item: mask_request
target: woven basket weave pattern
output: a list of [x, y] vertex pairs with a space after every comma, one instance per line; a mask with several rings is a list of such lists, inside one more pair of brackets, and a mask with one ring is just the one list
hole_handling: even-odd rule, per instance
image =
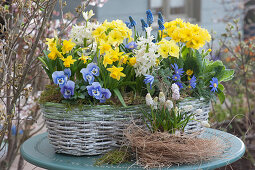
[[[193, 120], [190, 120], [188, 124], [186, 125], [185, 130], [184, 128], [185, 133], [189, 134], [194, 132], [198, 132], [203, 130], [203, 126], [201, 125], [201, 121], [208, 121], [209, 113], [211, 109], [210, 103], [209, 101], [201, 100], [193, 98], [187, 98], [183, 100], [179, 103], [180, 108], [181, 108], [187, 105], [192, 105], [193, 107], [193, 109], [188, 113], [190, 114], [194, 114], [196, 118], [197, 121]], [[198, 109], [202, 109], [202, 113], [201, 114], [197, 114], [196, 111]]]
[[122, 107], [116, 108], [106, 105], [92, 106], [86, 106], [81, 109], [76, 108], [66, 111], [65, 105], [53, 103], [44, 103], [41, 107], [46, 123], [48, 131], [48, 135], [50, 142], [53, 146], [57, 153], [62, 153], [80, 156], [83, 155], [98, 155], [110, 151], [114, 147], [119, 147], [123, 142], [123, 130], [134, 121], [139, 125], [143, 124], [142, 123], [141, 114], [142, 116], [141, 108], [146, 107], [142, 105], [138, 106], [132, 106], [125, 108]]

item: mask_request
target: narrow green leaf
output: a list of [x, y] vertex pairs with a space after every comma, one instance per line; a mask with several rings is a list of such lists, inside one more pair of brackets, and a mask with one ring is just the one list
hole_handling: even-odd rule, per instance
[[115, 89], [117, 88], [113, 89], [113, 90], [115, 94], [118, 98], [121, 103], [124, 107], [127, 107], [127, 105], [126, 105], [124, 100], [119, 90], [120, 89]]

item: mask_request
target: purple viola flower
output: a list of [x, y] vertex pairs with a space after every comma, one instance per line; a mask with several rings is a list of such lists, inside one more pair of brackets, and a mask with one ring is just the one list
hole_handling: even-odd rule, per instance
[[66, 68], [65, 70], [64, 68], [64, 73], [69, 79], [71, 75], [71, 71], [70, 68]]
[[193, 74], [193, 76], [190, 80], [190, 86], [194, 89], [196, 86], [196, 78]]
[[133, 41], [129, 43], [130, 44], [125, 45], [125, 47], [131, 50], [136, 48], [137, 46], [137, 44]]
[[210, 80], [211, 85], [208, 87], [212, 87], [211, 91], [213, 92], [217, 91], [218, 93], [218, 88], [217, 90], [218, 86], [218, 79], [214, 77], [213, 77], [211, 82]]
[[67, 81], [67, 83], [61, 88], [61, 92], [63, 96], [65, 99], [69, 99], [70, 97], [74, 95], [74, 93], [75, 83], [72, 81], [71, 80]]
[[67, 77], [64, 72], [65, 71], [55, 71], [54, 73], [53, 71], [52, 77], [54, 84], [60, 85], [58, 86], [61, 88], [65, 85], [67, 81]]
[[102, 89], [101, 85], [97, 82], [93, 82], [92, 85], [88, 86], [87, 87], [88, 93], [89, 95], [94, 97], [99, 100], [102, 98], [102, 91], [101, 93]]
[[149, 83], [150, 85], [150, 89], [152, 89], [152, 85], [154, 81], [154, 77], [151, 75], [144, 74], [146, 75], [145, 76], [144, 83], [147, 84]]
[[148, 25], [144, 20], [145, 19], [141, 19], [142, 27], [142, 29], [144, 32], [146, 27], [147, 29]]
[[175, 62], [173, 66], [171, 63], [171, 65], [173, 68], [175, 72], [175, 74], [179, 74], [181, 77], [183, 73], [184, 73], [183, 68], [181, 68], [179, 69], [177, 64]]
[[105, 89], [103, 88], [101, 89], [102, 97], [100, 99], [100, 103], [105, 103], [106, 101], [107, 98], [108, 100], [111, 96], [111, 93], [109, 89]]
[[146, 12], [147, 16], [147, 22], [149, 26], [153, 23], [154, 19], [153, 20], [153, 15], [150, 9], [149, 8]]
[[91, 63], [87, 65], [87, 68], [90, 73], [94, 76], [99, 76], [99, 68], [95, 63]]
[[181, 82], [177, 82], [175, 83], [179, 86], [179, 90], [181, 90], [183, 88], [183, 84]]
[[136, 24], [135, 20], [130, 16], [129, 17], [131, 27], [134, 27]]
[[88, 84], [92, 84], [94, 81], [94, 77], [91, 72], [90, 72], [88, 68], [83, 68], [83, 70], [82, 68], [80, 72], [82, 73], [84, 81], [90, 83]]

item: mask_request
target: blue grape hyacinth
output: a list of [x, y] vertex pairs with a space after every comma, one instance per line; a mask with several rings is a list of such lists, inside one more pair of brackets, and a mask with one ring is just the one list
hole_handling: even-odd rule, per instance
[[145, 76], [144, 83], [147, 84], [149, 83], [150, 85], [150, 89], [152, 89], [152, 85], [154, 81], [154, 77], [151, 75], [144, 74], [146, 75]]
[[150, 26], [153, 22], [154, 20], [153, 15], [150, 9], [146, 11], [147, 17], [147, 24]]

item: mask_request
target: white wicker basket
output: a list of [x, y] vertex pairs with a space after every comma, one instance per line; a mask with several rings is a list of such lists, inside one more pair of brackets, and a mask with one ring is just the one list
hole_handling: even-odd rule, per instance
[[[185, 126], [184, 132], [188, 134], [195, 132], [198, 132], [203, 130], [203, 126], [201, 124], [202, 121], [208, 121], [209, 113], [211, 109], [211, 105], [210, 102], [203, 99], [189, 98], [184, 98], [179, 104], [180, 108], [182, 108], [187, 105], [192, 105], [193, 107], [193, 109], [187, 114], [194, 114], [196, 118], [196, 122], [195, 120], [190, 120], [186, 127]], [[201, 114], [197, 114], [196, 111], [198, 109], [202, 109], [202, 113]]]
[[123, 130], [129, 125], [133, 122], [137, 123], [139, 125], [143, 124], [141, 118], [142, 114], [141, 109], [147, 106], [142, 105], [123, 107], [115, 107], [108, 105], [89, 106], [85, 106], [82, 108], [74, 108], [67, 111], [66, 107], [62, 104], [52, 103], [44, 103], [41, 107], [46, 123], [48, 131], [48, 137], [56, 152], [61, 153], [69, 154], [78, 156], [85, 155], [98, 155], [109, 151], [115, 147], [119, 147], [123, 142]]

